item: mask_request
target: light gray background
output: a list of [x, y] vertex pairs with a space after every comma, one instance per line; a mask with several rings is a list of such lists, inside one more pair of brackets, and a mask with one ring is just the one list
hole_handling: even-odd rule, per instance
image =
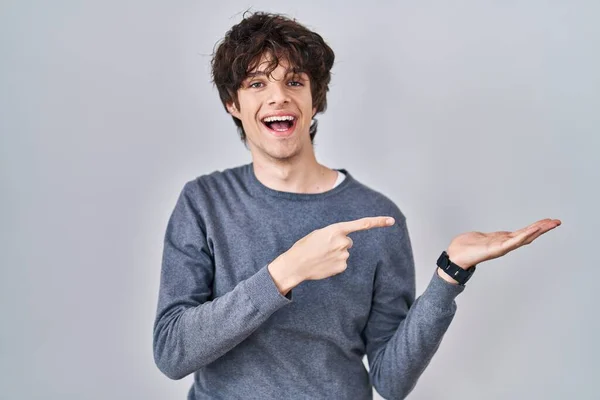
[[347, 168], [357, 179], [391, 197], [407, 216], [416, 259], [418, 295], [430, 279], [436, 258], [456, 234], [468, 231], [514, 230], [544, 217], [561, 218], [564, 225], [508, 256], [482, 264], [465, 292], [458, 297], [459, 310], [437, 354], [409, 399], [600, 399], [597, 293], [599, 283], [598, 242], [600, 87], [598, 3], [593, 1], [415, 2], [304, 2], [96, 1], [11, 1], [0, 5], [1, 256], [1, 298], [0, 397], [6, 399], [185, 399], [192, 377], [173, 382], [159, 372], [152, 359], [152, 326], [156, 305], [163, 237], [167, 221], [183, 183], [199, 175], [251, 161], [209, 80], [209, 61], [214, 45], [248, 8], [286, 13], [320, 33], [337, 53], [327, 112], [321, 116], [316, 148], [318, 160], [333, 168]]

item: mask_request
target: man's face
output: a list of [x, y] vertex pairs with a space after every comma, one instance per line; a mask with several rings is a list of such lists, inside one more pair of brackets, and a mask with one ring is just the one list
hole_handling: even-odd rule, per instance
[[285, 60], [280, 60], [279, 64], [269, 77], [265, 75], [264, 70], [267, 66], [268, 55], [264, 55], [255, 70], [250, 71], [237, 93], [240, 106], [238, 110], [232, 103], [227, 105], [229, 112], [235, 117], [241, 120], [253, 158], [258, 157], [281, 160], [288, 159], [299, 155], [304, 151], [313, 151], [309, 133], [310, 123], [316, 111], [313, 107], [309, 77], [306, 73], [294, 73], [289, 70], [289, 65]]

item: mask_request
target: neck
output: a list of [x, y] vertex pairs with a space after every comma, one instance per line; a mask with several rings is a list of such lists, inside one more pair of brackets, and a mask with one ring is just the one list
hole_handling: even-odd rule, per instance
[[333, 186], [337, 178], [337, 171], [331, 169], [317, 162], [313, 153], [313, 157], [298, 158], [287, 160], [266, 160], [254, 158], [253, 165], [254, 172], [258, 180], [264, 185], [274, 190], [296, 193], [321, 193], [330, 190]]

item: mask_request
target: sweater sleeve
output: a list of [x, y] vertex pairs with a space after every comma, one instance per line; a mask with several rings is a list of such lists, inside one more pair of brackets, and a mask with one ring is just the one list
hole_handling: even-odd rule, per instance
[[397, 219], [398, 223], [394, 227], [390, 235], [386, 235], [384, 254], [376, 269], [375, 283], [372, 306], [368, 321], [364, 331], [364, 336], [371, 380], [378, 393], [386, 399], [404, 399], [414, 388], [419, 378], [437, 350], [456, 312], [455, 297], [464, 290], [465, 286], [455, 285], [447, 282], [437, 275], [437, 270], [433, 261], [434, 275], [424, 293], [415, 300], [415, 272], [413, 255], [405, 218]]
[[275, 311], [291, 302], [291, 292], [285, 297], [278, 290], [268, 270], [266, 265], [248, 278], [240, 282], [229, 292], [217, 298], [212, 298], [212, 286], [215, 264], [209, 247], [205, 228], [194, 201], [191, 183], [187, 182], [180, 195], [167, 225], [164, 244], [157, 311], [153, 332], [153, 347], [155, 363], [162, 372], [171, 379], [181, 379], [217, 359], [238, 345], [271, 316]]

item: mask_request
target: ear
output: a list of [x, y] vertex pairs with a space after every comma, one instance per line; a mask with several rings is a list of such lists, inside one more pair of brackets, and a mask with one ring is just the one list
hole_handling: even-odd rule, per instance
[[236, 107], [234, 103], [231, 102], [226, 104], [226, 107], [229, 113], [233, 116], [241, 120], [241, 115], [239, 111]]
[[312, 112], [313, 113], [312, 117], [314, 118], [316, 114], [317, 110], [316, 106], [315, 108], [314, 106]]

